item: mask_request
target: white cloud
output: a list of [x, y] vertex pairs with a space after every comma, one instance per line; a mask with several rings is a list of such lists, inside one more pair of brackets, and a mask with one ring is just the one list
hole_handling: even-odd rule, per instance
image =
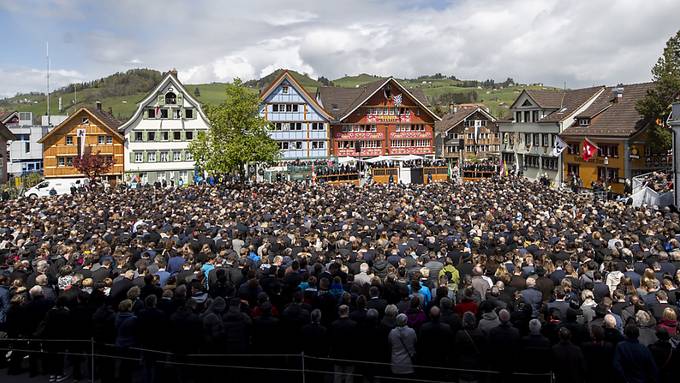
[[[54, 54], [60, 65], [65, 62], [91, 79], [141, 64], [163, 71], [177, 67], [184, 82], [231, 81], [235, 76], [247, 80], [283, 67], [331, 78], [363, 72], [408, 77], [437, 72], [468, 79], [504, 79], [509, 76], [520, 82], [537, 82], [574, 87], [650, 80], [650, 69], [662, 51], [665, 42], [678, 28], [671, 17], [680, 13], [680, 3], [676, 0], [656, 0], [652, 7], [647, 0], [622, 0], [613, 5], [611, 0], [457, 0], [406, 0], [380, 1], [346, 0], [338, 2], [290, 0], [282, 10], [280, 0], [173, 2], [171, 12], [159, 12], [157, 2], [126, 1], [93, 3], [82, 0], [54, 0], [46, 2], [31, 0], [37, 16], [58, 11], [46, 24], [38, 20], [25, 26], [24, 34], [48, 34], [83, 36]], [[0, 93], [12, 92], [18, 87], [27, 91], [35, 89], [35, 82], [17, 80], [14, 86], [0, 83]], [[73, 14], [85, 20], [103, 14], [95, 23], [73, 23]], [[26, 17], [23, 8], [5, 7], [9, 14]], [[29, 64], [18, 62], [11, 64], [23, 67], [39, 67], [41, 63]]]
[[306, 11], [290, 10], [281, 10], [268, 15], [264, 15], [263, 20], [269, 24], [277, 27], [282, 26], [286, 26], [311, 21], [317, 19], [319, 16], [311, 12]]
[[[17, 93], [26, 91], [26, 89], [42, 92], [46, 92], [47, 83], [46, 70], [41, 70], [33, 68], [0, 69], [0, 78], [2, 78], [2, 85], [0, 88], [0, 97], [9, 97], [13, 96]], [[52, 69], [50, 72], [50, 86], [51, 90], [57, 89], [73, 82], [80, 82], [85, 80], [85, 76], [77, 71], [61, 69]]]

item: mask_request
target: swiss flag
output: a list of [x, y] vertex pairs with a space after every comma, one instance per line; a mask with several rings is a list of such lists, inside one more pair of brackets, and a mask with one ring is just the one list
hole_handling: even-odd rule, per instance
[[596, 155], [597, 151], [599, 148], [587, 138], [585, 138], [582, 144], [582, 153], [581, 155], [584, 161], [588, 161]]

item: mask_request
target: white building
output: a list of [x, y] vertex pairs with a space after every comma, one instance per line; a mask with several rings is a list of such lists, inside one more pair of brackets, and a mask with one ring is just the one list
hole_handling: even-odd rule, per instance
[[35, 172], [42, 172], [43, 168], [43, 160], [42, 145], [38, 142], [49, 130], [48, 126], [33, 125], [33, 116], [31, 112], [21, 112], [14, 111], [3, 114], [0, 118], [0, 121], [16, 136], [16, 140], [9, 141], [9, 158], [7, 162], [7, 173], [14, 176], [20, 176], [23, 174]]
[[193, 183], [195, 163], [188, 149], [189, 142], [196, 138], [199, 132], [209, 130], [209, 123], [198, 101], [192, 97], [178, 80], [176, 71], [172, 70], [166, 74], [158, 86], [141, 101], [135, 114], [119, 128], [124, 137], [125, 181], [129, 182], [135, 179], [145, 184], [164, 180], [175, 185]]
[[606, 88], [602, 86], [588, 88], [562, 91], [544, 90], [523, 90], [510, 108], [512, 120], [499, 122], [499, 129], [501, 136], [501, 157], [508, 167], [521, 171], [524, 176], [535, 181], [545, 175], [552, 182], [557, 185], [561, 184], [563, 178], [560, 170], [562, 166], [560, 157], [553, 157], [551, 153], [557, 135], [573, 124], [575, 117], [588, 108]]

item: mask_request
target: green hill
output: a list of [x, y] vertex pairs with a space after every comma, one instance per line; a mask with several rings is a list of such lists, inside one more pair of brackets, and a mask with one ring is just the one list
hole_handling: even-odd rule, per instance
[[[111, 110], [114, 116], [122, 120], [129, 118], [137, 108], [137, 103], [143, 99], [162, 77], [162, 72], [149, 69], [133, 69], [96, 80], [64, 87], [51, 92], [50, 102], [52, 115], [71, 113], [83, 106], [92, 106], [97, 100], [101, 101], [105, 110]], [[471, 102], [482, 103], [489, 107], [492, 113], [500, 118], [508, 117], [507, 109], [523, 88], [542, 89], [555, 89], [538, 85], [529, 86], [507, 81], [499, 84], [492, 81], [460, 80], [452, 76], [447, 77], [439, 74], [427, 75], [412, 79], [398, 79], [407, 89], [421, 89], [439, 114], [443, 114], [450, 103], [466, 103]], [[0, 100], [0, 111], [9, 111], [13, 110], [33, 112], [36, 123], [46, 112], [46, 98], [43, 93], [31, 92]], [[382, 77], [364, 73], [352, 76], [346, 76], [330, 81], [324, 77], [314, 80], [306, 74], [290, 71], [295, 78], [313, 95], [321, 85], [331, 85], [345, 87], [354, 87], [378, 80]], [[216, 82], [205, 84], [185, 84], [186, 90], [194, 96], [197, 88], [199, 94], [196, 98], [203, 104], [215, 105], [223, 101], [225, 84]], [[282, 68], [260, 79], [244, 82], [254, 92], [258, 92], [280, 75]], [[60, 96], [62, 100], [62, 111], [57, 110]]]

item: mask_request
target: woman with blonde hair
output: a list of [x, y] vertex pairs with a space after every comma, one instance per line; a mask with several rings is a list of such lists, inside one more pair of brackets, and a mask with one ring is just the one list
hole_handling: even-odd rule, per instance
[[674, 337], [678, 332], [678, 327], [677, 314], [675, 310], [670, 307], [666, 307], [663, 312], [661, 320], [659, 323], [658, 328], [661, 329], [666, 330], [671, 337]]

